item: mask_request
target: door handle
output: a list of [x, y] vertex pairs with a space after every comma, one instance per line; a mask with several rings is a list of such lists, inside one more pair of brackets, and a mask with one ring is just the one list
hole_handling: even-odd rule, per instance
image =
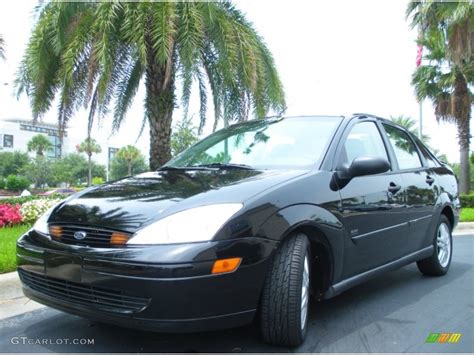
[[390, 182], [388, 189], [388, 191], [392, 193], [393, 194], [397, 193], [401, 188], [401, 186], [394, 183], [395, 182]]
[[434, 183], [435, 179], [428, 175], [426, 177], [426, 184], [427, 182], [430, 186]]

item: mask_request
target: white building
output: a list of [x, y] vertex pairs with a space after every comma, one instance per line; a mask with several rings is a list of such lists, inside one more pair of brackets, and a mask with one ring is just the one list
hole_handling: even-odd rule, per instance
[[[15, 151], [28, 152], [27, 148], [27, 144], [34, 135], [41, 134], [45, 135], [51, 142], [54, 148], [47, 153], [48, 157], [53, 158], [57, 158], [68, 154], [78, 152], [76, 147], [82, 141], [76, 141], [68, 136], [67, 130], [64, 132], [62, 145], [61, 142], [58, 127], [58, 125], [41, 122], [35, 124], [30, 120], [13, 118], [11, 119], [4, 119], [0, 120], [0, 152], [11, 152]], [[109, 167], [110, 160], [113, 158], [118, 149], [110, 146], [106, 143], [98, 141], [102, 148], [102, 153], [93, 155], [93, 160], [98, 163]], [[33, 157], [35, 153], [31, 152], [29, 154]]]

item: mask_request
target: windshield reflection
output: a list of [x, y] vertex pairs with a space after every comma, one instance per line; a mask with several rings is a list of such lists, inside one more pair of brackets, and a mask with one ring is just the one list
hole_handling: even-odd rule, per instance
[[256, 169], [275, 168], [291, 168], [312, 166], [320, 160], [329, 141], [342, 118], [337, 117], [295, 117], [276, 120], [259, 120], [236, 125], [222, 130], [213, 134], [186, 150], [168, 163], [163, 168], [205, 167], [209, 166], [219, 168], [239, 168], [252, 167]]

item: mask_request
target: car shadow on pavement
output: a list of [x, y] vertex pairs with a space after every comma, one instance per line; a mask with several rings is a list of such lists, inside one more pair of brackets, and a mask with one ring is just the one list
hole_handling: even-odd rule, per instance
[[[381, 338], [391, 336], [396, 338], [398, 329], [409, 329], [411, 323], [415, 322], [413, 317], [409, 316], [399, 319], [390, 316], [401, 309], [409, 307], [418, 302], [424, 297], [437, 290], [448, 282], [452, 282], [461, 277], [473, 266], [469, 264], [453, 261], [449, 274], [443, 277], [427, 277], [421, 275], [414, 264], [373, 279], [332, 299], [311, 304], [308, 331], [306, 341], [300, 347], [292, 349], [268, 346], [260, 342], [258, 324], [234, 329], [202, 333], [184, 334], [166, 334], [146, 332], [99, 323], [46, 308], [0, 321], [0, 327], [7, 330], [0, 344], [4, 351], [45, 352], [51, 351], [58, 352], [288, 352], [350, 351], [355, 352], [386, 351], [399, 352], [404, 350], [409, 344], [397, 341], [393, 344], [379, 344]], [[52, 339], [53, 344], [12, 345], [9, 339], [15, 336], [25, 336], [31, 339]], [[94, 339], [94, 345], [54, 344], [54, 339], [75, 339], [73, 338]], [[373, 334], [369, 337], [360, 332], [362, 328], [373, 327]], [[417, 311], [423, 314], [424, 308], [420, 304]], [[359, 341], [353, 341], [355, 336]]]

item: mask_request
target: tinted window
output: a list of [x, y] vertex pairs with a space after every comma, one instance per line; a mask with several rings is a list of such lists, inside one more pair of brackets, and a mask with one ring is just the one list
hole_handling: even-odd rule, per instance
[[274, 121], [259, 120], [229, 127], [213, 134], [186, 150], [165, 165], [178, 167], [202, 165], [219, 163], [244, 164], [252, 167], [269, 168], [292, 167], [305, 167], [312, 166], [324, 157], [325, 149], [341, 121], [339, 117], [297, 117]]
[[3, 137], [3, 146], [6, 148], [13, 148], [13, 135], [11, 135], [5, 134]]
[[424, 145], [418, 143], [418, 145], [427, 163], [428, 167], [438, 167], [439, 165], [436, 161], [434, 157], [432, 155]]
[[374, 122], [361, 122], [354, 125], [346, 139], [339, 161], [340, 164], [346, 163], [350, 164], [355, 158], [364, 156], [381, 157], [388, 160], [386, 150], [378, 128]]
[[416, 147], [413, 142], [409, 137], [407, 133], [399, 129], [389, 125], [383, 125], [386, 131], [391, 144], [394, 150], [398, 163], [400, 169], [409, 169], [418, 168], [422, 166]]

